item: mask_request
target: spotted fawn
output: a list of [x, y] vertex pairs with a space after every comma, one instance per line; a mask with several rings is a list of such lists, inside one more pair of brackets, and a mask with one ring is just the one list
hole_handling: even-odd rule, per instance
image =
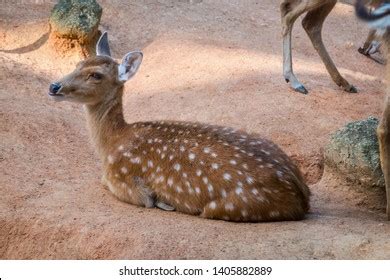
[[299, 170], [284, 152], [270, 141], [247, 133], [226, 127], [198, 123], [166, 121], [140, 122], [129, 124], [125, 122], [122, 109], [122, 98], [125, 82], [136, 73], [141, 63], [143, 55], [139, 51], [127, 53], [119, 65], [111, 56], [106, 32], [97, 43], [97, 55], [79, 63], [74, 71], [59, 81], [50, 85], [49, 95], [56, 101], [68, 100], [84, 104], [86, 109], [87, 121], [91, 136], [103, 164], [103, 174], [102, 181], [119, 200], [132, 204], [149, 208], [156, 207], [166, 210], [174, 210], [206, 218], [240, 222], [251, 222], [293, 220], [303, 219], [309, 208], [309, 190], [305, 183]]

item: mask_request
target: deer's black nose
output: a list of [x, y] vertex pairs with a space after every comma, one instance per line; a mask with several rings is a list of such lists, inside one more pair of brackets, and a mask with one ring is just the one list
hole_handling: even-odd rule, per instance
[[54, 93], [55, 94], [59, 91], [62, 86], [60, 83], [52, 83], [49, 88], [50, 93]]

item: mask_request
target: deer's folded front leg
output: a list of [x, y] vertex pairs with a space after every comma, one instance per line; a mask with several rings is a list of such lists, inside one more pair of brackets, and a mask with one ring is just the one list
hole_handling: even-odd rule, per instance
[[[147, 208], [151, 208], [156, 207], [167, 211], [171, 211], [175, 210], [173, 207], [161, 201], [156, 200], [156, 196], [153, 190], [147, 186], [142, 178], [137, 176], [130, 176], [125, 179], [127, 180], [116, 180], [113, 177], [112, 180], [105, 180], [110, 190], [116, 197], [122, 201], [135, 205], [139, 206], [143, 206]], [[110, 176], [103, 176], [107, 178]]]
[[106, 183], [110, 190], [119, 200], [135, 205], [150, 208], [154, 207], [154, 195], [153, 191], [145, 186], [143, 180], [138, 177], [129, 176], [125, 178], [115, 178], [115, 176], [109, 175], [105, 175]]

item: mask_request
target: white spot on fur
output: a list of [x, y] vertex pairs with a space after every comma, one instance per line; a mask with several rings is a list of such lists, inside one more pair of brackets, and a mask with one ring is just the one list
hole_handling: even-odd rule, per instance
[[280, 215], [279, 211], [271, 211], [270, 213], [269, 211], [269, 216], [272, 218], [276, 218], [280, 216]]
[[246, 180], [248, 184], [253, 184], [255, 181], [253, 177], [249, 176], [248, 177], [247, 175]]
[[235, 160], [231, 160], [229, 161], [231, 165], [237, 165], [237, 161]]
[[255, 195], [258, 195], [259, 193], [258, 189], [254, 188], [250, 191]]
[[195, 158], [196, 157], [194, 153], [189, 153], [189, 155], [188, 156], [190, 160], [194, 160]]
[[114, 162], [114, 157], [112, 155], [108, 155], [107, 159], [109, 164], [113, 164]]
[[118, 148], [118, 151], [123, 151], [124, 150], [124, 146], [122, 145], [121, 144]]
[[169, 177], [167, 181], [167, 185], [169, 186], [173, 186], [173, 178], [171, 177]]
[[161, 175], [157, 178], [156, 183], [162, 183], [165, 179], [166, 178], [162, 175]]
[[216, 209], [217, 205], [215, 201], [211, 201], [213, 202], [210, 202], [209, 206], [211, 210], [212, 208], [212, 210]]
[[224, 172], [223, 177], [226, 181], [230, 181], [232, 177], [229, 173], [225, 173]]
[[128, 173], [128, 169], [125, 167], [121, 167], [120, 171], [124, 174], [127, 174]]
[[208, 178], [207, 177], [203, 177], [202, 179], [205, 184], [208, 184]]
[[182, 166], [178, 163], [174, 164], [173, 168], [177, 171], [180, 171], [181, 167]]
[[129, 158], [133, 155], [131, 153], [127, 152], [126, 152], [122, 154], [124, 155], [122, 156], [126, 156], [125, 157]]
[[203, 149], [203, 152], [207, 154], [210, 153], [210, 148], [206, 147]]
[[241, 187], [237, 187], [235, 190], [235, 192], [237, 195], [241, 195], [243, 193], [243, 189]]
[[220, 166], [216, 163], [212, 163], [211, 165], [213, 169], [218, 169], [219, 167]]
[[196, 169], [196, 174], [197, 176], [201, 176], [202, 172], [202, 171], [198, 169], [197, 171]]
[[139, 157], [134, 157], [136, 158], [131, 158], [130, 161], [135, 164], [140, 164], [141, 162], [141, 158]]
[[233, 211], [235, 208], [233, 203], [229, 202], [225, 204], [225, 210], [229, 211]]
[[154, 164], [153, 165], [153, 161], [149, 160], [148, 159], [147, 165], [149, 168], [153, 168]]

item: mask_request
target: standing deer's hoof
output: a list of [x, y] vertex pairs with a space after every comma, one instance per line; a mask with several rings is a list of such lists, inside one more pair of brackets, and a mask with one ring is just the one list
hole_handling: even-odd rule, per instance
[[295, 78], [291, 80], [287, 77], [285, 77], [285, 79], [286, 83], [290, 83], [291, 88], [295, 91], [299, 92], [306, 95], [308, 92], [304, 86]]
[[345, 91], [351, 93], [356, 93], [358, 92], [357, 88], [352, 85], [348, 85], [348, 86], [344, 88]]
[[300, 85], [296, 87], [293, 87], [294, 90], [300, 93], [307, 95], [308, 93], [307, 89], [302, 85]]
[[174, 211], [175, 209], [175, 208], [163, 202], [158, 202], [154, 205], [158, 208], [166, 211]]

